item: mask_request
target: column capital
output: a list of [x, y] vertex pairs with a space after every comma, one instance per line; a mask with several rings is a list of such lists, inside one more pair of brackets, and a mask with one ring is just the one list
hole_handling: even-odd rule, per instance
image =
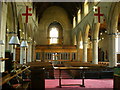
[[120, 33], [112, 33], [108, 34], [109, 38], [117, 38], [119, 34]]
[[98, 39], [92, 39], [92, 42], [98, 42]]
[[32, 44], [32, 42], [28, 41], [28, 44]]
[[83, 41], [83, 44], [88, 44], [88, 41]]
[[107, 35], [112, 35], [115, 36], [119, 34], [115, 33], [110, 33]]

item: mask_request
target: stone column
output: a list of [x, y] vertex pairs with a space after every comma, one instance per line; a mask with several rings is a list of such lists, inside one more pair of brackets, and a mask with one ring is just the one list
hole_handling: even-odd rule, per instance
[[13, 59], [14, 65], [14, 69], [15, 71], [17, 67], [16, 66], [16, 45], [12, 45], [13, 47]]
[[32, 55], [31, 57], [32, 53], [32, 45], [29, 41], [28, 45], [27, 54], [27, 62], [31, 62], [32, 60], [31, 59]]
[[87, 41], [84, 41], [83, 44], [83, 62], [87, 62], [87, 45], [88, 45]]
[[[0, 2], [0, 40], [3, 40], [5, 43], [6, 37], [5, 38], [6, 33], [6, 28], [7, 14], [7, 4], [2, 2]], [[0, 53], [3, 58], [5, 58], [5, 45], [1, 46], [0, 44]], [[0, 72], [4, 72], [5, 70], [5, 61], [0, 61], [0, 68], [1, 68]]]
[[20, 47], [20, 64], [23, 64], [23, 49], [24, 48]]
[[10, 37], [8, 33], [7, 32], [6, 39], [6, 50], [10, 50], [9, 45]]
[[92, 59], [93, 57], [92, 62], [94, 64], [98, 64], [98, 37], [99, 33], [100, 23], [95, 23], [94, 26], [94, 30], [92, 42], [93, 47], [92, 52]]
[[98, 39], [93, 39], [92, 44], [93, 42], [93, 47], [92, 51], [93, 55], [92, 53], [93, 57], [91, 58], [93, 58], [92, 63], [94, 64], [98, 64]]
[[15, 60], [16, 58], [16, 45], [13, 45], [13, 61], [17, 61]]
[[27, 55], [26, 52], [27, 54], [26, 49], [28, 48], [24, 47], [26, 48], [23, 48], [23, 64], [26, 64], [27, 60], [26, 59]]
[[[32, 46], [32, 62], [34, 62], [36, 58], [35, 57], [36, 53], [35, 55], [35, 45], [33, 41]], [[43, 58], [44, 61], [45, 57], [45, 53], [42, 55], [44, 55]]]
[[112, 67], [116, 66], [117, 64], [117, 54], [115, 53], [116, 47], [115, 38], [116, 40], [114, 33], [110, 35], [109, 36], [109, 55], [108, 53], [109, 59], [109, 66]]
[[[5, 3], [0, 2], [0, 40], [3, 40], [5, 43], [6, 39], [6, 28], [7, 14], [7, 4]], [[5, 46], [4, 44], [1, 48], [0, 46], [0, 51], [1, 51], [3, 59], [5, 56]]]
[[7, 43], [6, 47], [7, 45], [6, 50], [10, 50], [12, 54], [13, 52], [13, 45], [9, 45], [9, 42], [13, 34], [10, 32], [8, 32], [7, 36], [7, 40], [6, 45]]
[[115, 3], [115, 5], [114, 5], [110, 15], [111, 15], [111, 18], [108, 25], [109, 35], [108, 33], [109, 37], [109, 44], [108, 42], [109, 47], [109, 51], [108, 55], [109, 59], [109, 66], [112, 67], [116, 66], [117, 64], [117, 56], [116, 49], [116, 45], [115, 41], [116, 43], [115, 39], [116, 41], [117, 29], [118, 24], [119, 10], [119, 3]]
[[79, 45], [79, 43], [77, 46], [77, 61], [80, 61], [80, 53], [81, 55]]
[[27, 55], [26, 57], [26, 47], [21, 47], [20, 50], [20, 64], [26, 64], [27, 60], [26, 59]]

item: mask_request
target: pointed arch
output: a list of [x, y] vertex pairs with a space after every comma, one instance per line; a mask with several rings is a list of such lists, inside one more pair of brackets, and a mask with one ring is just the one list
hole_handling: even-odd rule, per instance
[[73, 45], [76, 45], [77, 43], [76, 34], [74, 34], [73, 37]]
[[80, 49], [83, 49], [83, 34], [81, 30], [78, 34], [78, 38], [77, 42], [78, 40], [78, 45]]
[[83, 40], [84, 42], [88, 41], [88, 38], [90, 26], [88, 23], [85, 27]]

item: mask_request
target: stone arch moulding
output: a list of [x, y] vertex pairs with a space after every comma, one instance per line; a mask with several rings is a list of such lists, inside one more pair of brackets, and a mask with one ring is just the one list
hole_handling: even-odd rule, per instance
[[47, 22], [45, 23], [47, 24], [44, 23], [45, 30], [48, 31], [46, 32], [48, 37], [49, 32], [48, 34], [48, 32], [49, 25], [53, 22], [57, 22], [61, 25], [63, 32], [62, 30], [63, 34], [62, 36], [64, 37], [64, 31], [65, 29], [64, 24], [65, 26], [64, 22], [59, 20], [60, 21], [51, 19]]
[[54, 22], [58, 22], [61, 26], [63, 29], [64, 30], [65, 30], [64, 27], [64, 22], [60, 21], [61, 20], [56, 20], [50, 19], [48, 22], [44, 23], [44, 25], [45, 27], [46, 25], [45, 30], [48, 30], [50, 24]]
[[[64, 30], [67, 29], [65, 30], [70, 29], [68, 28], [72, 25], [69, 23], [69, 19], [66, 11], [62, 8], [58, 6], [52, 6], [48, 8], [47, 8], [43, 14], [44, 17], [41, 19], [40, 23], [41, 23], [45, 26], [49, 26], [50, 23], [54, 21], [55, 21], [59, 22], [62, 26]], [[44, 28], [47, 29], [47, 28], [48, 27]], [[52, 16], [55, 15], [54, 17]], [[47, 19], [46, 21], [44, 20]], [[62, 13], [59, 13], [60, 12]]]
[[77, 37], [75, 33], [73, 34], [72, 35], [72, 44], [75, 45], [77, 44]]
[[[109, 24], [108, 28], [109, 30], [109, 34], [116, 33], [117, 32], [117, 28], [118, 18], [120, 12], [119, 7], [120, 9], [120, 4], [119, 6], [120, 3], [114, 3], [111, 5], [111, 9], [109, 15], [109, 21], [108, 26]], [[113, 32], [113, 30], [114, 30], [114, 31]]]
[[79, 40], [82, 35], [82, 31], [80, 29], [79, 31], [77, 31], [76, 35], [77, 37], [78, 42]]
[[102, 8], [100, 9], [102, 14], [104, 14], [104, 18], [106, 21], [106, 23], [109, 23], [109, 15], [112, 8], [110, 7], [112, 7], [112, 3], [114, 4], [116, 3], [111, 2], [103, 2], [105, 3], [100, 3], [99, 2], [98, 7]]
[[[12, 12], [13, 14], [13, 9], [11, 3], [8, 3], [8, 8], [7, 6], [9, 14], [9, 16], [7, 12], [7, 20], [6, 24], [7, 22], [7, 27], [9, 30], [9, 32], [12, 32], [13, 28], [13, 19], [14, 21], [13, 17], [14, 19]], [[12, 17], [9, 17], [10, 16]]]
[[87, 23], [84, 27], [84, 31], [83, 34], [84, 32], [83, 37], [83, 41], [87, 41], [88, 36], [90, 28], [90, 25], [88, 24]]
[[77, 37], [77, 43], [79, 46], [81, 40], [83, 43], [83, 32], [81, 31], [79, 31], [76, 37]]

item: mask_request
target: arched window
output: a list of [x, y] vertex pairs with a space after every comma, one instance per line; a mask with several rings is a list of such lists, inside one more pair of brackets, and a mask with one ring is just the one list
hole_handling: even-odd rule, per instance
[[77, 15], [78, 13], [77, 18], [77, 22], [78, 24], [81, 20], [81, 10], [79, 8]]
[[88, 0], [85, 0], [84, 7], [84, 15], [85, 17], [88, 13], [89, 9], [88, 4]]
[[77, 27], [76, 26], [76, 17], [73, 17], [73, 28]]
[[49, 25], [48, 30], [48, 44], [52, 45], [53, 44], [59, 45], [58, 44], [60, 45], [63, 44], [63, 30], [62, 25], [58, 22], [54, 21], [56, 22], [53, 22]]
[[57, 44], [58, 43], [58, 39], [59, 33], [57, 28], [54, 27], [50, 29], [50, 44]]

